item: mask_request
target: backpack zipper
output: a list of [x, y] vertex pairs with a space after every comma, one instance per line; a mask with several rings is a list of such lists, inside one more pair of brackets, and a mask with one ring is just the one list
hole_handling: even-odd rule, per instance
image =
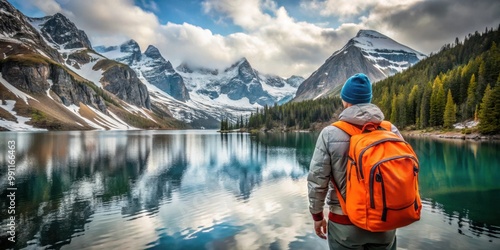
[[[357, 167], [359, 166], [356, 164], [355, 163], [356, 156], [356, 152], [353, 152], [353, 155], [354, 159], [352, 159], [353, 162], [356, 167], [357, 177], [358, 183], [360, 180], [360, 175], [361, 175], [361, 179], [363, 179], [362, 173], [361, 173], [361, 169]], [[368, 132], [367, 134], [358, 140], [357, 141], [355, 145], [354, 144], [354, 148], [356, 148], [358, 143], [367, 136], [369, 135]], [[363, 152], [362, 150], [361, 155]], [[357, 134], [360, 135], [362, 134]], [[361, 160], [361, 157], [360, 158]]]
[[[402, 155], [400, 156], [396, 156], [384, 159], [378, 162], [371, 168], [370, 172], [369, 183], [370, 202], [370, 206], [373, 210], [375, 207], [375, 203], [373, 194], [374, 190], [374, 177], [375, 171], [378, 167], [380, 165], [385, 162], [397, 159], [404, 158], [408, 158], [412, 159], [416, 162], [418, 162], [414, 156], [410, 155]], [[381, 178], [383, 196], [384, 202], [383, 200], [384, 206], [384, 210], [386, 209], [385, 206], [385, 192], [383, 184], [383, 179]], [[382, 174], [380, 170], [379, 169], [379, 173], [382, 178]], [[413, 170], [415, 174], [415, 169], [417, 167], [415, 166]]]
[[[345, 169], [348, 170], [348, 180], [349, 182], [352, 174], [352, 167], [355, 166], [356, 166], [356, 164], [354, 160], [353, 158], [352, 160], [352, 158], [348, 156], [348, 160], [350, 163], [349, 169]], [[359, 175], [357, 175], [358, 183], [360, 179], [359, 180]]]
[[401, 139], [397, 138], [385, 138], [387, 139], [378, 140], [367, 146], [361, 151], [358, 157], [358, 162], [359, 164], [357, 166], [358, 170], [357, 170], [361, 177], [361, 179], [364, 179], [364, 175], [362, 171], [362, 157], [365, 152], [372, 147], [382, 143], [390, 141], [401, 142], [407, 144], [407, 142]]

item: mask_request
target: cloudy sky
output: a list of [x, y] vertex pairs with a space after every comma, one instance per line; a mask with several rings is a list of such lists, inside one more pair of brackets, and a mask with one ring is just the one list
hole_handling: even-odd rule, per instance
[[457, 36], [462, 42], [467, 34], [477, 31], [483, 32], [487, 27], [497, 29], [500, 24], [500, 0], [386, 0], [382, 1], [366, 0], [164, 0], [8, 0], [26, 15], [36, 17], [54, 14], [60, 12], [72, 20], [78, 27], [86, 32], [94, 46], [101, 45], [117, 45], [129, 39], [134, 39], [139, 43], [143, 52], [150, 43], [159, 48], [163, 56], [175, 66], [183, 62], [198, 66], [213, 68], [225, 68], [242, 57], [246, 57], [254, 68], [262, 72], [288, 77], [295, 74], [307, 77], [320, 66], [333, 53], [340, 48], [361, 29], [373, 29], [401, 43], [426, 54], [438, 51], [445, 43], [453, 43]]

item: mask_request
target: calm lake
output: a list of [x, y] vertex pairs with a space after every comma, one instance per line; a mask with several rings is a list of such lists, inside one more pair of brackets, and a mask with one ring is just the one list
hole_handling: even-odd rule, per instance
[[[28, 133], [0, 132], [0, 220], [0, 248], [95, 249], [327, 249], [327, 242], [315, 236], [308, 208], [306, 177], [318, 133], [271, 134], [258, 136], [246, 134], [219, 134], [214, 131], [131, 131], [53, 132]], [[421, 138], [409, 138], [421, 161], [420, 187], [424, 205], [421, 220], [397, 232], [399, 249], [500, 249], [500, 143], [453, 140], [446, 141]], [[16, 168], [14, 186], [9, 185], [7, 167], [8, 141], [15, 141]], [[8, 241], [11, 220], [9, 212], [11, 187], [15, 187], [15, 246]]]

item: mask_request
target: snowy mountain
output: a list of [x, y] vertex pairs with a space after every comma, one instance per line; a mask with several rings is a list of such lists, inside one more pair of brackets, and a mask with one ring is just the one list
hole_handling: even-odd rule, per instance
[[142, 53], [139, 45], [134, 40], [130, 40], [118, 46], [107, 47], [99, 46], [94, 49], [106, 57], [128, 65], [135, 70], [139, 77], [144, 78], [149, 83], [155, 86], [159, 89], [178, 100], [184, 102], [190, 99], [188, 91], [185, 86], [182, 78], [174, 69], [169, 61], [165, 60], [157, 48], [151, 45]]
[[62, 130], [160, 128], [183, 127], [182, 123], [175, 120], [167, 110], [153, 106], [146, 86], [130, 67], [104, 57], [94, 51], [84, 31], [78, 30], [72, 22], [61, 14], [40, 18], [29, 18], [25, 16], [5, 0], [0, 0], [0, 53], [3, 57], [0, 63], [0, 90], [2, 101], [0, 105], [0, 129], [17, 130], [33, 130], [37, 129]]
[[29, 18], [30, 22], [35, 28], [39, 30], [41, 34], [45, 39], [48, 43], [53, 44], [59, 49], [87, 48], [92, 48], [91, 44], [85, 32], [81, 30], [77, 29], [76, 25], [63, 15], [59, 13], [54, 15], [41, 18]]
[[269, 75], [263, 74], [253, 69], [246, 58], [242, 58], [229, 67], [221, 71], [215, 69], [197, 68], [191, 67], [185, 63], [176, 68], [180, 75], [185, 79], [186, 85], [192, 96], [197, 96], [202, 99], [218, 103], [224, 106], [231, 107], [240, 108], [244, 107], [250, 109], [276, 103], [282, 104], [293, 98], [297, 87], [303, 78], [296, 76], [286, 79], [273, 75]]
[[356, 36], [348, 41], [348, 43], [341, 49], [333, 53], [318, 70], [317, 70], [299, 86], [294, 101], [298, 101], [318, 98], [338, 93], [346, 79], [352, 75], [361, 72], [366, 74], [370, 79], [374, 83], [404, 70], [418, 62], [427, 56], [419, 52], [399, 43], [384, 35], [372, 30], [360, 30]]
[[252, 68], [249, 62], [244, 57], [229, 67], [222, 70], [193, 67], [184, 62], [175, 69], [169, 61], [164, 58], [156, 47], [149, 45], [145, 52], [141, 54], [141, 48], [135, 41], [131, 40], [117, 46], [99, 46], [94, 48], [103, 56], [120, 62], [130, 66], [147, 86], [153, 101], [158, 106], [162, 106], [170, 111], [174, 117], [196, 127], [210, 128], [219, 126], [219, 121], [223, 116], [235, 121], [242, 115], [246, 116], [257, 108], [276, 103], [282, 104], [292, 99], [298, 86], [304, 79], [295, 75], [288, 80], [277, 76], [262, 74]]
[[26, 54], [36, 53], [44, 56], [58, 62], [63, 61], [57, 50], [49, 46], [45, 43], [43, 38], [40, 34], [30, 23], [29, 19], [5, 0], [0, 0], [0, 36], [2, 44], [0, 48], [4, 54], [0, 54], [3, 55], [2, 59], [4, 59], [10, 54], [17, 54], [18, 50]]

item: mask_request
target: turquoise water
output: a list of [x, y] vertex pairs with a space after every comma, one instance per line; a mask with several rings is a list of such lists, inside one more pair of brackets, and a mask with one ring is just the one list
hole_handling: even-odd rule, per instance
[[[306, 179], [317, 133], [296, 133], [253, 136], [246, 134], [233, 134], [221, 135], [214, 131], [129, 131], [20, 133], [0, 132], [0, 163], [2, 167], [0, 178], [0, 248], [103, 249], [327, 249], [326, 242], [316, 237], [312, 229], [312, 220], [308, 212]], [[421, 221], [397, 231], [399, 249], [500, 249], [500, 243], [500, 163], [500, 144], [485, 142], [443, 141], [416, 138], [409, 139], [421, 160], [420, 185], [424, 206]], [[10, 244], [8, 240], [9, 211], [7, 169], [8, 141], [15, 141], [16, 168], [15, 173], [15, 221], [16, 245]]]

